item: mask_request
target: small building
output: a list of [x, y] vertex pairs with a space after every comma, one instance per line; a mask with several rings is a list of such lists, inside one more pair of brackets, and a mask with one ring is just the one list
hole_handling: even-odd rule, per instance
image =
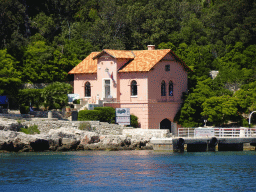
[[90, 103], [104, 102], [104, 106], [108, 106], [116, 108], [130, 108], [130, 112], [138, 117], [141, 128], [146, 129], [157, 129], [162, 128], [171, 130], [171, 125], [175, 116], [182, 104], [182, 93], [187, 91], [187, 72], [191, 69], [169, 49], [156, 50], [154, 45], [149, 45], [147, 50], [133, 50], [135, 51], [105, 49], [100, 52], [93, 52], [69, 72], [69, 74], [74, 74], [74, 93], [80, 95], [80, 98], [86, 99]]

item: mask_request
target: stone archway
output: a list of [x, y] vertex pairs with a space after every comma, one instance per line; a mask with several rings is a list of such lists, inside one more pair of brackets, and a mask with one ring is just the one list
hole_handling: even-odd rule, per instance
[[160, 122], [160, 129], [169, 129], [170, 133], [171, 133], [171, 121], [166, 118], [164, 119]]

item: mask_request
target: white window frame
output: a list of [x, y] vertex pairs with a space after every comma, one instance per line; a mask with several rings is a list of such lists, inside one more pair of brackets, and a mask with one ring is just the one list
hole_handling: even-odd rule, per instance
[[111, 83], [112, 85], [112, 79], [110, 78], [102, 78], [102, 101], [105, 97], [105, 80], [110, 80], [110, 94], [113, 98], [112, 92], [112, 88]]

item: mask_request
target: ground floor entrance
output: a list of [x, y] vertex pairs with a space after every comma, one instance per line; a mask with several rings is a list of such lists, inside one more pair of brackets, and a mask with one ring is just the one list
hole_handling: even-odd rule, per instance
[[163, 119], [160, 123], [160, 129], [169, 129], [171, 134], [171, 121], [167, 119]]

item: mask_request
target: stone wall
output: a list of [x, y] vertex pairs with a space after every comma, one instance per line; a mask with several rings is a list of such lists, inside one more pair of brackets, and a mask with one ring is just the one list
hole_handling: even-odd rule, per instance
[[[32, 115], [35, 117], [48, 118], [48, 112], [50, 111], [35, 111], [31, 112], [31, 116]], [[64, 119], [63, 116], [62, 112], [54, 111], [52, 111], [52, 117], [55, 118], [59, 119], [60, 120]]]
[[106, 122], [100, 122], [98, 128], [97, 128], [99, 132], [100, 135], [122, 135], [124, 126], [115, 124], [110, 124]]
[[33, 125], [37, 125], [41, 133], [47, 133], [51, 130], [49, 129], [58, 129], [62, 127], [65, 128], [74, 128], [78, 129], [81, 123], [88, 122], [91, 126], [93, 130], [98, 130], [99, 128], [99, 121], [68, 121], [52, 119], [42, 118], [34, 118], [30, 120], [32, 121], [21, 121], [21, 124], [28, 127]]
[[32, 118], [31, 121], [24, 121], [26, 120], [21, 121], [22, 126], [26, 126], [28, 127], [33, 125], [37, 125], [41, 133], [48, 133], [50, 129], [57, 129], [62, 127], [65, 128], [73, 128], [78, 129], [81, 124], [86, 122], [90, 124], [91, 126], [91, 130], [101, 135], [122, 135], [124, 127], [120, 125], [105, 123], [107, 122], [91, 121], [67, 121], [54, 119], [40, 118]]
[[[11, 114], [7, 112], [5, 113], [0, 113], [0, 117], [10, 118], [13, 119], [28, 118], [37, 117], [44, 118], [48, 118], [48, 112], [50, 111], [32, 111], [34, 112], [30, 112], [30, 114]], [[53, 118], [57, 118], [59, 120], [63, 120], [64, 118], [62, 112], [56, 111], [53, 110], [52, 112], [52, 116]]]
[[131, 128], [127, 128], [123, 129], [123, 135], [128, 136], [134, 139], [138, 139], [147, 138], [151, 139], [152, 137], [159, 138], [167, 138], [172, 136], [172, 135], [168, 129], [149, 129]]

